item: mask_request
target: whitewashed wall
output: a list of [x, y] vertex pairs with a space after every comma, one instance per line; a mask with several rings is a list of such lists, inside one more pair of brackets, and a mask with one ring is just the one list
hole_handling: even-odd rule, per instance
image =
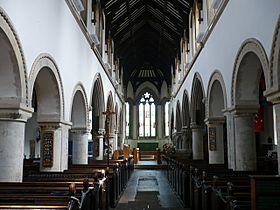
[[[22, 45], [28, 74], [29, 74], [35, 59], [39, 54], [44, 53], [50, 54], [54, 59], [58, 67], [61, 76], [64, 93], [65, 115], [65, 120], [70, 121], [71, 112], [72, 96], [75, 86], [79, 82], [84, 86], [89, 104], [91, 101], [91, 93], [94, 80], [96, 73], [100, 73], [104, 90], [105, 104], [110, 90], [114, 93], [114, 88], [104, 71], [100, 63], [95, 55], [73, 16], [65, 0], [0, 0], [0, 5], [8, 15], [12, 22]], [[113, 93], [114, 103], [120, 103], [118, 96]], [[121, 103], [117, 106], [121, 108]]]
[[280, 14], [280, 1], [278, 0], [265, 1], [261, 0], [229, 0], [222, 14], [210, 36], [197, 59], [191, 69], [181, 88], [175, 96], [173, 102], [174, 117], [175, 117], [177, 100], [182, 100], [185, 88], [191, 97], [191, 91], [194, 74], [198, 71], [202, 78], [205, 94], [207, 93], [207, 88], [210, 76], [215, 70], [219, 70], [223, 77], [226, 86], [227, 104], [230, 105], [231, 95], [231, 86], [232, 74], [237, 53], [240, 47], [245, 40], [249, 38], [255, 38], [261, 43], [265, 50], [269, 59], [271, 48], [273, 35], [278, 18]]

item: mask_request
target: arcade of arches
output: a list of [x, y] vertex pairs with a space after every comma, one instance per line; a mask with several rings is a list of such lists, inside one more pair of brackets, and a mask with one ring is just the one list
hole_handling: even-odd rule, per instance
[[[135, 2], [128, 0], [127, 12], [130, 18], [112, 17], [122, 5], [117, 5], [116, 1], [83, 0], [84, 10], [79, 11], [73, 0], [57, 1], [49, 0], [39, 5], [33, 1], [0, 1], [0, 182], [23, 181], [23, 159], [40, 159], [40, 170], [47, 172], [61, 172], [68, 169], [69, 162], [76, 164], [88, 164], [89, 159], [104, 160], [109, 147], [114, 151], [128, 144], [134, 149], [140, 143], [155, 143], [162, 150], [164, 144], [170, 143], [174, 145], [176, 152], [194, 160], [207, 160], [211, 164], [226, 164], [229, 169], [244, 171], [262, 169], [261, 161], [265, 158], [278, 162], [273, 170], [280, 171], [280, 117], [280, 5], [278, 1], [232, 1], [224, 0], [216, 1], [220, 6], [209, 6], [211, 0], [177, 1], [170, 3], [162, 0], [158, 2], [167, 2], [167, 7], [163, 11], [153, 10], [152, 6], [161, 7], [155, 0], [148, 3]], [[228, 15], [238, 7], [244, 8], [240, 11], [241, 16], [247, 16], [246, 9], [251, 3], [255, 6], [247, 22], [238, 18], [234, 19]], [[172, 25], [169, 21], [182, 18], [185, 13], [184, 20]], [[124, 18], [124, 24], [116, 27], [119, 18]], [[257, 27], [259, 21], [266, 28]], [[48, 12], [53, 12], [53, 18], [49, 18]], [[122, 27], [130, 31], [127, 35]], [[203, 16], [197, 22], [198, 14]], [[25, 11], [30, 14], [23, 18]], [[165, 17], [157, 19], [160, 14]]]

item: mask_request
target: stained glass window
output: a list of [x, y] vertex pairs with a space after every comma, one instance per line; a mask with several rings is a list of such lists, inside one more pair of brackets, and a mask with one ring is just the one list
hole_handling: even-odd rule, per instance
[[156, 136], [156, 107], [154, 102], [154, 98], [152, 96], [149, 92], [147, 92], [143, 94], [140, 100], [139, 109], [139, 136], [141, 137], [145, 137]]

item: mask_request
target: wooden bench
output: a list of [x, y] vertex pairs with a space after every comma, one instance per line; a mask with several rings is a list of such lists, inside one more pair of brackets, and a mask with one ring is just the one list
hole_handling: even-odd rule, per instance
[[82, 183], [78, 182], [51, 182], [47, 183], [43, 182], [35, 182], [15, 183], [7, 182], [5, 183], [0, 183], [0, 209], [41, 209], [67, 209], [70, 200], [72, 195], [75, 195], [74, 191], [77, 190], [81, 191], [82, 187]]
[[37, 180], [44, 181], [61, 181], [65, 180], [70, 181], [77, 180], [81, 181], [85, 178], [93, 179], [95, 177], [101, 177], [103, 172], [107, 172], [108, 181], [107, 185], [108, 189], [105, 191], [108, 192], [107, 199], [111, 207], [115, 207], [116, 206], [121, 195], [132, 172], [133, 168], [132, 163], [133, 165], [133, 160], [109, 160], [109, 162], [106, 160], [91, 160], [88, 165], [69, 165], [69, 169], [63, 172], [47, 172], [49, 173], [40, 172], [36, 174], [29, 175], [23, 179], [26, 181], [33, 181]]
[[280, 176], [278, 175], [252, 175], [251, 177], [250, 175], [251, 185], [251, 202], [252, 206], [251, 210], [279, 210], [280, 208]]

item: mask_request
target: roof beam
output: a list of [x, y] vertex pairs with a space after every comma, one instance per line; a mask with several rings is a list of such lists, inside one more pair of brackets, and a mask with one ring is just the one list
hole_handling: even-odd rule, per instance
[[133, 49], [134, 55], [136, 58], [137, 54], [136, 51], [135, 40], [133, 31], [133, 27], [131, 19], [131, 13], [130, 9], [129, 0], [126, 0], [126, 5], [129, 22], [130, 28], [130, 36], [132, 37], [132, 41], [133, 47], [132, 45]]

